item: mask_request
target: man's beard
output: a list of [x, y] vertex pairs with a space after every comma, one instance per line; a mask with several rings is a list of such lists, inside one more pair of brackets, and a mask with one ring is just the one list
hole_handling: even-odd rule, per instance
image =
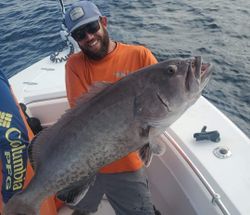
[[99, 51], [97, 52], [93, 52], [91, 51], [87, 48], [79, 46], [82, 51], [86, 56], [87, 54], [87, 57], [93, 60], [99, 60], [106, 56], [108, 52], [109, 42], [109, 35], [106, 29], [104, 27], [103, 30], [103, 36], [104, 37], [100, 38], [101, 46], [99, 47], [101, 47]]

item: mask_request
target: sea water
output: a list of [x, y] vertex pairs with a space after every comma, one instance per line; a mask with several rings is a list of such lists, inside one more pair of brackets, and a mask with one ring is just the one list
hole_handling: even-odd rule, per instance
[[[152, 51], [159, 61], [176, 57], [189, 57], [195, 55], [202, 55], [203, 59], [213, 63], [215, 71], [210, 82], [203, 95], [224, 113], [250, 137], [250, 10], [250, 0], [212, 0], [208, 1], [190, 0], [98, 0], [92, 2], [97, 4], [104, 15], [108, 17], [108, 29], [111, 37], [115, 40], [127, 43], [144, 45]], [[0, 65], [5, 74], [9, 77], [47, 56], [60, 49], [65, 45], [61, 39], [59, 33], [62, 21], [62, 15], [59, 1], [53, 0], [24, 0], [13, 0], [9, 1], [1, 1], [0, 6]], [[64, 1], [66, 9], [73, 0]]]

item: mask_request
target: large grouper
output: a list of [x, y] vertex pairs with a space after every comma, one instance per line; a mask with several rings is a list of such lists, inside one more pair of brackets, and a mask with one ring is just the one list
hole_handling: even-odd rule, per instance
[[156, 137], [175, 121], [199, 98], [211, 75], [211, 64], [202, 62], [201, 56], [187, 59], [174, 59], [163, 61], [157, 64], [141, 69], [136, 72], [125, 77], [113, 84], [100, 83], [90, 87], [89, 92], [80, 98], [75, 108], [68, 110], [55, 124], [41, 132], [35, 139], [29, 151], [35, 174], [28, 186], [21, 192], [13, 196], [7, 204], [4, 210], [4, 215], [15, 215], [19, 214], [32, 215], [37, 215], [41, 204], [44, 199], [52, 194], [56, 194], [69, 201], [74, 199], [74, 195], [80, 195], [77, 191], [86, 189], [100, 168], [112, 162], [125, 156], [129, 153], [140, 149], [146, 146], [154, 148]]

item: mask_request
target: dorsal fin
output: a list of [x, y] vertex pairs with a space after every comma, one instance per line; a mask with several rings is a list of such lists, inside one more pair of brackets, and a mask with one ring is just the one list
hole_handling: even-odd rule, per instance
[[35, 163], [36, 158], [35, 158], [36, 156], [34, 152], [33, 151], [34, 142], [37, 137], [37, 134], [32, 140], [29, 145], [28, 148], [28, 152], [29, 160], [34, 171], [36, 170], [36, 161]]
[[112, 83], [106, 82], [95, 82], [94, 84], [89, 87], [88, 92], [79, 97], [76, 102], [76, 107], [79, 103], [83, 104], [81, 103], [87, 102], [97, 95], [98, 94], [108, 87], [112, 85]]
[[[35, 170], [38, 167], [41, 160], [41, 151], [40, 147], [42, 147], [42, 144], [46, 144], [46, 148], [47, 147], [52, 147], [52, 145], [46, 143], [46, 142], [50, 142], [54, 140], [52, 138], [58, 137], [57, 133], [58, 134], [64, 126], [68, 124], [78, 112], [78, 110], [81, 111], [86, 105], [89, 101], [103, 91], [112, 84], [111, 83], [103, 82], [95, 82], [89, 89], [88, 93], [86, 93], [77, 100], [76, 106], [70, 109], [66, 110], [66, 111], [56, 123], [50, 127], [43, 130], [32, 140], [32, 144], [29, 147], [29, 155], [32, 166]], [[47, 150], [42, 150], [45, 151]]]
[[[45, 128], [45, 129], [38, 133], [32, 140], [29, 146], [28, 147], [28, 154], [31, 165], [34, 171], [36, 171], [36, 170], [39, 165], [41, 156], [40, 154], [41, 152], [40, 148], [44, 142], [45, 144], [47, 140], [48, 141], [49, 134], [47, 131], [47, 128]], [[37, 142], [38, 136], [39, 138], [39, 142]], [[46, 134], [48, 133], [48, 135]]]

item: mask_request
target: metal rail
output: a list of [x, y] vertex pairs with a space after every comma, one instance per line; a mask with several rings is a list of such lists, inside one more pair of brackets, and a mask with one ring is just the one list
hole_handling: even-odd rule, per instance
[[216, 204], [224, 215], [230, 215], [230, 213], [223, 203], [219, 194], [215, 192], [213, 188], [194, 164], [189, 158], [186, 153], [185, 153], [174, 139], [166, 132], [164, 132], [164, 135], [174, 147], [182, 157], [188, 164], [205, 187], [212, 197], [212, 203]]

